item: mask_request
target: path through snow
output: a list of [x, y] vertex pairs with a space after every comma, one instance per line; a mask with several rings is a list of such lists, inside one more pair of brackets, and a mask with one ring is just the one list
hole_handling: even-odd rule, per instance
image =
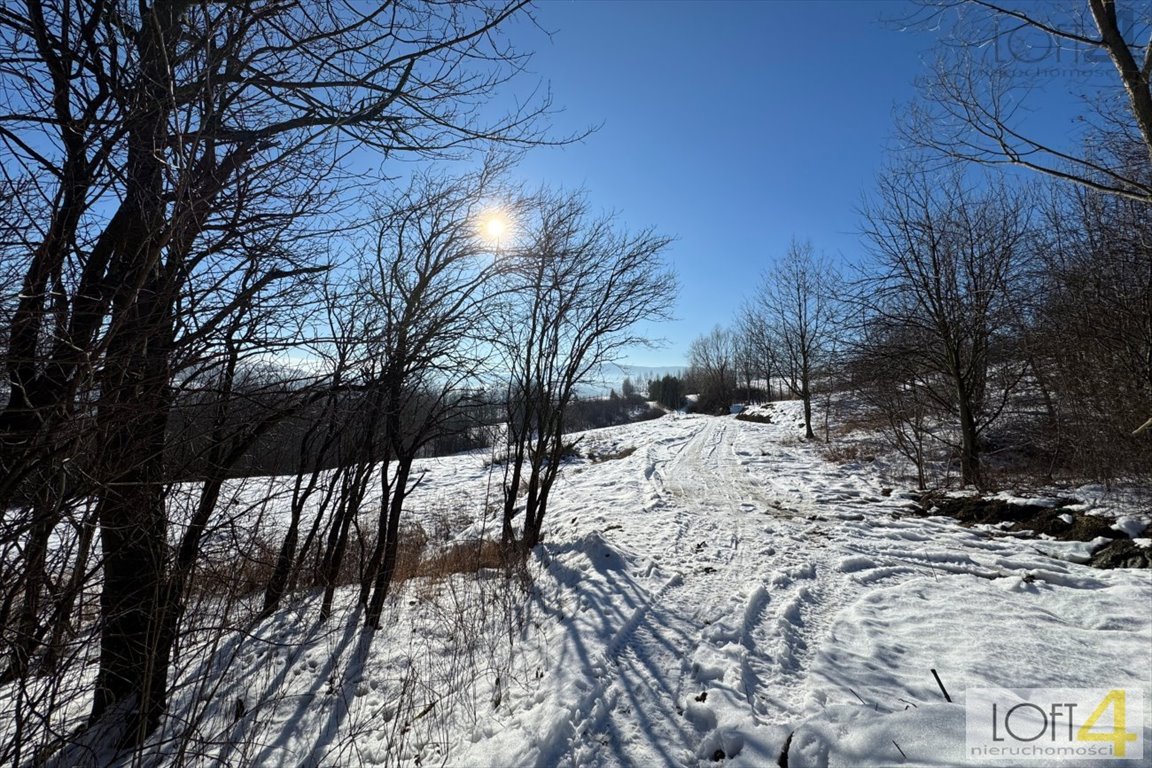
[[[944, 704], [929, 670], [936, 669], [958, 697], [967, 686], [1134, 685], [1148, 691], [1152, 641], [1147, 608], [1152, 601], [1148, 574], [1098, 572], [1044, 554], [1050, 543], [999, 537], [939, 518], [910, 517], [907, 496], [884, 491], [865, 466], [831, 464], [801, 440], [793, 404], [780, 404], [771, 425], [750, 424], [727, 418], [678, 417], [649, 432], [652, 441], [627, 459], [586, 467], [561, 490], [575, 516], [552, 533], [552, 541], [584, 534], [585, 549], [630, 553], [627, 562], [651, 581], [651, 590], [612, 632], [573, 616], [571, 638], [587, 649], [599, 634], [607, 638], [589, 668], [560, 665], [544, 684], [583, 692], [550, 716], [558, 718], [533, 759], [537, 766], [744, 765], [774, 765], [791, 733], [790, 766], [919, 764], [948, 766], [962, 761], [963, 707]], [[601, 586], [586, 578], [571, 588], [610, 602], [614, 597], [610, 578]], [[1124, 626], [1124, 632], [1093, 632], [1111, 622]]]

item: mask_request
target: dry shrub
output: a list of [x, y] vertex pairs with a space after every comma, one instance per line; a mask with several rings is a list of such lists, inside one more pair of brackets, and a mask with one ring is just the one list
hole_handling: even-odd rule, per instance
[[822, 455], [828, 461], [836, 463], [869, 462], [875, 460], [875, 453], [859, 443], [831, 443], [822, 447]]
[[418, 571], [415, 575], [432, 578], [440, 578], [459, 573], [474, 573], [484, 568], [495, 569], [503, 569], [506, 564], [506, 557], [499, 543], [488, 539], [480, 539], [453, 544], [442, 551], [427, 558], [420, 564]]
[[890, 427], [889, 421], [882, 413], [857, 413], [843, 419], [841, 423], [833, 428], [832, 432], [837, 436], [845, 436], [856, 432], [877, 433], [883, 432]]
[[[415, 522], [405, 521], [400, 523], [398, 530], [397, 559], [392, 581], [398, 583], [417, 574], [424, 553], [431, 539], [423, 526]], [[334, 582], [338, 585], [353, 585], [360, 584], [378, 540], [378, 531], [374, 526], [361, 528], [359, 535], [351, 538]], [[311, 562], [320, 563], [320, 543], [317, 543]]]
[[[396, 566], [392, 578], [395, 585], [418, 575], [422, 564], [423, 556], [429, 541], [428, 535], [422, 526], [416, 523], [407, 522], [401, 524], [398, 532], [397, 557]], [[370, 549], [365, 557], [370, 556]]]
[[[245, 546], [216, 553], [205, 552], [199, 560], [190, 585], [191, 593], [200, 596], [243, 596], [263, 591], [271, 580], [279, 553], [279, 545], [262, 536], [253, 536]], [[335, 580], [336, 585], [359, 584], [377, 542], [377, 531], [373, 528], [361, 528], [358, 534], [352, 533]], [[400, 525], [397, 559], [396, 581], [400, 581], [417, 573], [423, 552], [429, 541], [428, 535], [420, 524], [406, 522]], [[316, 576], [322, 556], [323, 540], [318, 540], [312, 545], [304, 560], [305, 584]]]
[[[423, 526], [414, 522], [403, 522], [399, 530], [396, 565], [392, 581], [395, 585], [417, 578], [441, 579], [454, 574], [475, 573], [483, 569], [506, 569], [509, 563], [499, 543], [489, 539], [478, 539], [450, 544], [429, 554], [430, 536]], [[278, 554], [278, 546], [263, 538], [254, 537], [249, 551], [231, 550], [216, 556], [208, 555], [202, 558], [193, 576], [191, 587], [192, 593], [203, 597], [228, 595], [239, 596], [254, 594], [265, 589], [272, 576]], [[359, 584], [377, 541], [377, 531], [362, 529], [359, 535], [351, 538], [336, 578], [336, 585]], [[316, 542], [306, 560], [306, 571], [320, 561], [322, 543]], [[435, 525], [437, 535], [443, 535], [448, 526]]]
[[279, 546], [262, 537], [253, 537], [247, 547], [227, 550], [221, 553], [204, 553], [197, 563], [189, 584], [189, 590], [192, 595], [204, 597], [219, 596], [244, 596], [263, 590], [269, 582], [273, 573], [278, 555]]
[[[445, 543], [449, 541], [459, 532], [467, 528], [473, 521], [473, 515], [445, 505], [441, 505], [433, 508], [425, 514], [429, 530], [428, 533], [429, 541]], [[493, 509], [489, 509], [489, 514], [493, 514]]]

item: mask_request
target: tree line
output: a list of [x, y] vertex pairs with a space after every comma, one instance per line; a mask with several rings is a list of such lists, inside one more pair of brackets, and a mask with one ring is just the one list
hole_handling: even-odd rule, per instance
[[[1147, 420], [1152, 411], [1152, 155], [1152, 48], [1146, 43], [1152, 21], [1106, 0], [1028, 8], [951, 0], [924, 0], [902, 25], [923, 25], [945, 34], [937, 64], [897, 126], [905, 145], [859, 206], [862, 255], [830, 259], [806, 241], [796, 241], [768, 267], [728, 328], [716, 328], [691, 344], [689, 377], [705, 411], [724, 411], [734, 401], [784, 392], [803, 401], [805, 437], [818, 437], [813, 411], [821, 402], [827, 415], [833, 391], [850, 394], [860, 420], [878, 430], [914, 465], [921, 488], [933, 462], [956, 470], [962, 484], [987, 485], [990, 464], [1050, 479], [1146, 477], [1152, 462]], [[1096, 84], [1080, 135], [1065, 143], [1030, 132], [1014, 105], [1038, 82], [1036, 72], [1009, 59], [1024, 38], [1032, 50], [1056, 52], [1086, 68], [1080, 81]], [[999, 166], [1014, 166], [1042, 177], [1002, 173]]]
[[1152, 446], [1140, 429], [1152, 398], [1152, 210], [1147, 203], [1065, 185], [1026, 191], [986, 177], [929, 171], [915, 165], [898, 168], [883, 176], [861, 210], [866, 256], [857, 264], [835, 264], [807, 242], [795, 242], [765, 273], [729, 328], [718, 328], [692, 342], [687, 380], [700, 394], [700, 410], [726, 413], [729, 403], [768, 398], [768, 390], [801, 400], [806, 438], [820, 438], [819, 412], [845, 396], [863, 411], [853, 418], [874, 425], [916, 468], [920, 486], [927, 484], [926, 467], [939, 457], [956, 467], [962, 484], [984, 485], [989, 458], [1011, 459], [1036, 477], [1106, 479], [1146, 475], [1152, 463]]

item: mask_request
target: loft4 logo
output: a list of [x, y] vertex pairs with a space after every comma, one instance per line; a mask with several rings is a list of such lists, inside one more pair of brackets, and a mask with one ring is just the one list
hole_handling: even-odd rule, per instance
[[[1076, 701], [1052, 702], [1046, 711], [1040, 705], [1027, 701], [1015, 704], [1000, 712], [998, 703], [992, 703], [993, 742], [1017, 741], [1025, 743], [1039, 741], [1049, 734], [1051, 741], [1060, 740], [1090, 742], [1105, 742], [1113, 744], [1112, 755], [1120, 757], [1125, 756], [1128, 742], [1137, 741], [1137, 732], [1127, 730], [1127, 690], [1113, 689], [1107, 692], [1081, 725], [1076, 726]], [[1062, 718], [1067, 723], [1067, 736], [1063, 737], [1059, 730]], [[1021, 719], [1027, 724], [1021, 734]], [[1013, 715], [1017, 726], [1013, 730]], [[1024, 710], [1024, 715], [1017, 714]]]
[[1129, 688], [1098, 689], [1051, 688], [1025, 689], [979, 688], [966, 691], [966, 736], [965, 753], [969, 761], [1003, 763], [1006, 758], [1016, 761], [1065, 759], [1075, 761], [1101, 759], [1142, 761], [1144, 756], [1144, 694], [1142, 690]]

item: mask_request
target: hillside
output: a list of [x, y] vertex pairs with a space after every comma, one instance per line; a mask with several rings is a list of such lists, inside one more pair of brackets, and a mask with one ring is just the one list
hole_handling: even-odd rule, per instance
[[[912, 492], [885, 486], [872, 464], [826, 462], [817, 446], [803, 442], [794, 403], [782, 403], [766, 425], [721, 418], [673, 415], [656, 421], [585, 433], [578, 447], [583, 457], [564, 468], [542, 546], [513, 587], [497, 571], [406, 580], [392, 600], [382, 629], [374, 635], [360, 631], [355, 587], [342, 590], [336, 616], [321, 625], [309, 597], [206, 648], [190, 647], [170, 720], [154, 740], [157, 763], [202, 765], [741, 766], [813, 766], [964, 765], [964, 692], [980, 687], [1136, 688], [1143, 692], [1144, 711], [1130, 703], [1128, 729], [1140, 733], [1145, 756], [1152, 733], [1152, 571], [1095, 569], [1082, 564], [1090, 544], [1037, 539], [912, 513]], [[423, 480], [410, 504], [427, 531], [446, 528], [484, 500], [489, 481], [484, 459], [473, 455], [422, 461]], [[1131, 530], [1133, 502], [1099, 488], [1077, 490], [1077, 511], [1112, 517]], [[494, 534], [477, 523], [450, 533], [457, 542]], [[56, 755], [59, 764], [91, 764], [91, 755], [74, 748]], [[87, 701], [77, 700], [57, 725], [86, 713]], [[0, 711], [14, 711], [9, 687]], [[946, 703], [933, 671], [956, 703]]]

